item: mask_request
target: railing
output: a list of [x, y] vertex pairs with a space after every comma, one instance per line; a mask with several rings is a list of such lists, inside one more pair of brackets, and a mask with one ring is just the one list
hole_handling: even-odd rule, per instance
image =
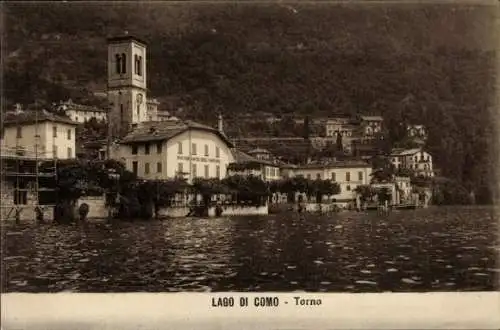
[[40, 150], [35, 152], [35, 151], [28, 150], [24, 147], [20, 148], [14, 148], [2, 147], [0, 151], [0, 157], [3, 158], [29, 159], [42, 158], [46, 157], [48, 153], [44, 149], [40, 148]]

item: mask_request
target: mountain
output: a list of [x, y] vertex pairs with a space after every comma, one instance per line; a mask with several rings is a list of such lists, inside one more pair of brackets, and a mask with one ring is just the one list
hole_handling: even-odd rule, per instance
[[493, 117], [497, 111], [494, 104], [498, 35], [498, 6], [481, 4], [393, 4], [389, 3], [335, 4], [321, 2], [309, 3], [164, 3], [152, 2], [110, 3], [74, 2], [29, 4], [31, 3], [4, 3], [4, 95], [7, 107], [13, 103], [51, 102], [69, 98], [86, 103], [98, 102], [92, 95], [92, 91], [105, 89], [106, 69], [106, 37], [118, 35], [126, 31], [148, 41], [148, 78], [149, 94], [163, 101], [164, 108], [182, 109], [187, 117], [215, 124], [215, 111], [223, 111], [228, 127], [245, 132], [238, 118], [240, 114], [262, 111], [279, 114], [294, 113], [314, 117], [336, 113], [381, 113], [390, 127], [405, 121], [427, 125], [430, 134], [428, 147], [445, 174], [456, 178], [465, 184], [487, 186], [498, 157], [492, 143], [496, 138]]

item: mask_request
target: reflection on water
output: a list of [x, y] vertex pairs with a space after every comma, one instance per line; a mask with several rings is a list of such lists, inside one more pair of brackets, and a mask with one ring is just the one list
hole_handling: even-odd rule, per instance
[[396, 211], [387, 216], [374, 213], [343, 213], [331, 216], [289, 214], [268, 216], [203, 219], [192, 218], [118, 224], [113, 226], [94, 224], [85, 229], [61, 226], [4, 227], [2, 233], [4, 245], [2, 259], [5, 264], [2, 288], [6, 291], [43, 292], [74, 291], [80, 292], [169, 291], [309, 291], [341, 292], [492, 290], [496, 288], [496, 276], [499, 271], [495, 263], [499, 251], [498, 230], [492, 208], [480, 207], [462, 208], [435, 208], [413, 211]]

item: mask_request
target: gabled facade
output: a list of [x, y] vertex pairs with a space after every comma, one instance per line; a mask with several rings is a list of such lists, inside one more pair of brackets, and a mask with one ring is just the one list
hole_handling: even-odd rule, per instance
[[352, 123], [352, 118], [345, 116], [337, 116], [339, 117], [334, 117], [326, 119], [325, 126], [325, 133], [327, 137], [336, 137], [339, 133], [343, 137], [352, 137], [355, 130], [357, 126]]
[[[279, 180], [281, 178], [280, 171], [280, 165], [271, 161], [268, 157], [268, 159], [257, 158], [247, 154], [237, 149], [233, 149], [234, 162], [229, 165], [228, 170], [228, 176], [235, 175], [249, 176], [252, 175], [261, 178], [263, 181], [268, 182]], [[262, 152], [260, 151], [266, 152], [264, 149], [260, 149], [256, 151]], [[267, 152], [263, 154], [268, 155]]]
[[360, 122], [363, 136], [369, 138], [374, 137], [378, 134], [382, 134], [383, 124], [383, 118], [380, 116], [360, 116]]
[[69, 119], [55, 115], [44, 110], [45, 111], [27, 111], [7, 115], [3, 121], [1, 139], [2, 154], [24, 156], [41, 159], [70, 159], [75, 158], [75, 131], [77, 124]]
[[427, 137], [427, 131], [425, 126], [423, 125], [407, 125], [407, 135], [410, 137], [415, 137], [420, 138], [425, 140]]
[[428, 134], [426, 128], [424, 125], [408, 125], [407, 128], [407, 137], [411, 139], [411, 141], [417, 145], [421, 145], [421, 146], [425, 145], [426, 140], [427, 142]]
[[190, 182], [195, 178], [225, 178], [227, 171], [228, 165], [234, 161], [231, 150], [232, 145], [226, 137], [214, 128], [192, 122], [174, 121], [163, 121], [161, 122], [149, 122], [141, 123], [122, 139], [112, 150], [112, 158], [122, 161], [126, 164], [127, 170], [136, 173], [140, 178], [148, 180], [163, 180], [178, 177], [184, 178]]
[[390, 156], [391, 163], [393, 164], [396, 169], [407, 169], [413, 171], [416, 175], [429, 177], [433, 177], [434, 175], [432, 157], [429, 153], [420, 148], [416, 148], [412, 149], [398, 150], [394, 149]]

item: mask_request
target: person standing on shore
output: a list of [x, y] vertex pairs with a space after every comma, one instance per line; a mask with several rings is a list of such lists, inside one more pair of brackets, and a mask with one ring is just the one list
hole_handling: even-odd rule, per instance
[[298, 197], [298, 204], [297, 209], [298, 213], [301, 213], [305, 211], [305, 207], [303, 199], [303, 197], [304, 196], [300, 195]]

